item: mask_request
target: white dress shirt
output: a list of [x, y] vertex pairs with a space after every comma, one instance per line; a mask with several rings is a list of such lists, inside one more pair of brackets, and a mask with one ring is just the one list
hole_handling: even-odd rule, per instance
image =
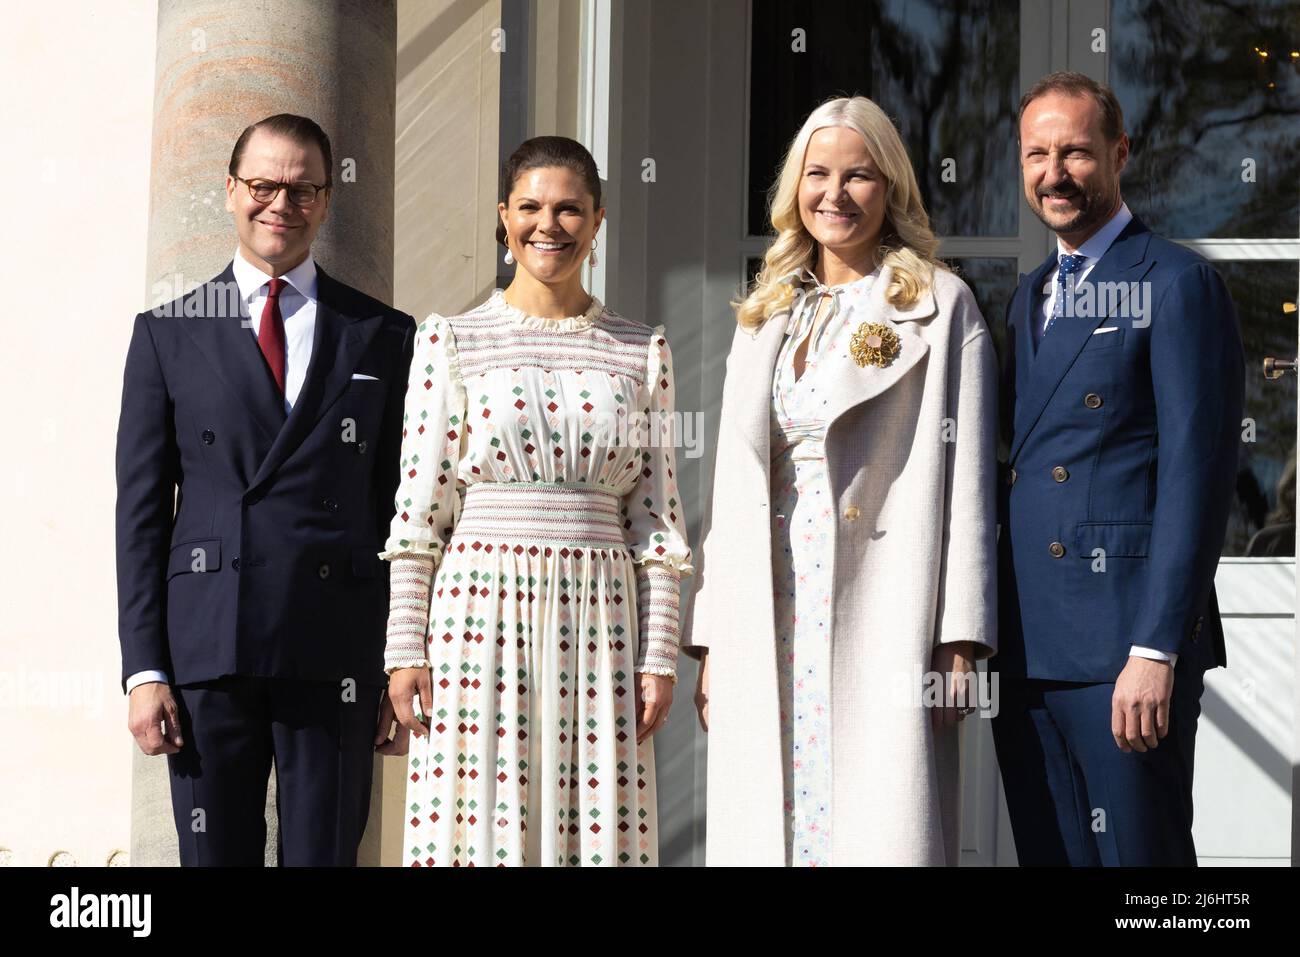
[[[316, 320], [318, 274], [310, 251], [306, 259], [281, 277], [287, 281], [279, 296], [279, 306], [284, 325], [286, 349], [285, 380], [285, 413], [290, 412], [300, 393], [310, 361]], [[233, 260], [233, 270], [243, 303], [247, 306], [250, 319], [250, 333], [256, 343], [272, 277], [247, 261], [237, 247]], [[125, 681], [127, 693], [140, 684], [155, 682], [170, 683], [165, 672], [150, 670], [133, 674]]]
[[[310, 359], [315, 328], [317, 299], [317, 271], [310, 252], [304, 261], [282, 276], [287, 284], [280, 292], [279, 305], [284, 326], [286, 346], [285, 387], [285, 414], [291, 410], [301, 390]], [[234, 256], [234, 272], [242, 300], [247, 305], [253, 338], [257, 340], [263, 311], [268, 297], [268, 287], [271, 277], [245, 260], [237, 249]]]
[[[1094, 267], [1133, 218], [1126, 204], [1122, 203], [1120, 208], [1105, 225], [1071, 254], [1086, 257], [1085, 261], [1075, 276], [1076, 287], [1084, 282]], [[1040, 321], [1044, 331], [1051, 319], [1058, 290], [1055, 271], [1049, 269], [1042, 291], [1044, 295]], [[1177, 654], [1135, 645], [1130, 648], [1130, 655], [1177, 664]], [[1058, 262], [1061, 257], [1070, 253], [1058, 237]]]
[[[1085, 261], [1075, 276], [1076, 287], [1084, 282], [1093, 268], [1133, 217], [1126, 204], [1122, 203], [1120, 208], [1104, 226], [1072, 253], [1066, 249], [1058, 236], [1058, 263], [1061, 256], [1072, 255], [1085, 257]], [[1042, 291], [1044, 295], [1040, 332], [1044, 330], [1052, 315], [1057, 293], [1057, 271], [1049, 269]]]

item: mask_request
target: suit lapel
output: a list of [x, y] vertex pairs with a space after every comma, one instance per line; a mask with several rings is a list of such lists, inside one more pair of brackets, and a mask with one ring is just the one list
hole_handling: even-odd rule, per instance
[[[1093, 316], [1068, 316], [1057, 319], [1043, 338], [1026, 377], [1020, 380], [1025, 384], [1018, 392], [1013, 443], [1009, 453], [1009, 461], [1014, 461], [1026, 438], [1092, 334], [1108, 317], [1098, 306], [1097, 288], [1104, 283], [1127, 283], [1140, 280], [1150, 266], [1144, 262], [1149, 238], [1147, 228], [1135, 217], [1090, 272], [1086, 284], [1092, 287]], [[1030, 293], [1036, 293], [1045, 277], [1036, 272], [1037, 285], [1031, 288]], [[1036, 306], [1038, 297], [1034, 294], [1028, 297], [1032, 304]]]
[[208, 320], [195, 322], [187, 318], [181, 325], [224, 383], [246, 408], [266, 443], [272, 442], [281, 430], [286, 418], [282, 397], [250, 328], [235, 278], [232, 261], [220, 275], [192, 292], [192, 305], [187, 303], [184, 316]]
[[347, 387], [357, 363], [382, 324], [383, 315], [361, 316], [347, 314], [342, 286], [326, 274], [318, 265], [316, 318], [312, 352], [304, 382], [297, 400], [250, 484], [250, 489], [262, 483], [298, 448], [327, 409]]
[[1003, 447], [1009, 449], [1014, 442], [1014, 424], [1013, 417], [1017, 397], [1025, 393], [1034, 355], [1032, 336], [1032, 324], [1040, 304], [1038, 291], [1048, 270], [1057, 260], [1054, 254], [1029, 274], [1020, 274], [1016, 291], [1006, 317], [1007, 327], [1000, 360], [999, 375], [1000, 388], [999, 417], [1000, 439]]
[[1017, 331], [1018, 344], [1025, 361], [1017, 367], [1017, 385], [1019, 394], [1023, 394], [1026, 389], [1030, 372], [1037, 357], [1037, 347], [1034, 341], [1034, 325], [1042, 323], [1042, 289], [1058, 262], [1057, 254], [1054, 252], [1030, 275], [1019, 311]]

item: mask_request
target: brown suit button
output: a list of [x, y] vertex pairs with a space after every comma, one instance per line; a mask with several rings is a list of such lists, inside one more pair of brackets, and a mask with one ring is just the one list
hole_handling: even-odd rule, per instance
[[846, 521], [855, 521], [859, 516], [860, 512], [858, 507], [850, 504], [844, 511], [843, 516]]
[[1058, 541], [1052, 541], [1049, 546], [1049, 553], [1055, 558], [1059, 558], [1065, 556], [1065, 547]]
[[1084, 403], [1087, 408], [1092, 409], [1098, 409], [1103, 403], [1101, 397], [1094, 393], [1088, 393], [1084, 398]]
[[1051, 475], [1057, 483], [1063, 483], [1068, 479], [1069, 473], [1063, 466], [1057, 466], [1052, 469]]

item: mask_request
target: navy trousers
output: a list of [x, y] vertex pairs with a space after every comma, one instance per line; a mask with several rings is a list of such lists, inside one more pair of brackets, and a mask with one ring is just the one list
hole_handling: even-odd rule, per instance
[[1116, 745], [1111, 734], [1112, 683], [1081, 683], [1001, 677], [999, 711], [993, 720], [993, 733], [1020, 865], [1027, 866], [1196, 866], [1196, 855], [1192, 837], [1192, 788], [1195, 735], [1203, 684], [1203, 670], [1180, 655], [1171, 699], [1169, 733], [1154, 750], [1124, 753]]
[[374, 754], [373, 742], [383, 688], [358, 685], [354, 701], [345, 700], [344, 689], [336, 683], [227, 675], [215, 680], [174, 688], [185, 742], [180, 752], [168, 756], [172, 800], [182, 866], [263, 866], [266, 835], [264, 812], [269, 774], [273, 763], [277, 775], [278, 857], [281, 866], [353, 866], [368, 816]]

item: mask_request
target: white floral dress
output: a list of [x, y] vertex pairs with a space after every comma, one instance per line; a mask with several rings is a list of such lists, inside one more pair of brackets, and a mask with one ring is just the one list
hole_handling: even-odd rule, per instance
[[653, 745], [636, 743], [636, 672], [674, 674], [677, 652], [679, 579], [691, 570], [671, 440], [660, 426], [674, 411], [673, 363], [663, 331], [616, 315], [594, 298], [585, 315], [559, 320], [529, 317], [508, 304], [498, 289], [484, 304], [458, 317], [431, 316], [419, 325], [408, 387], [397, 511], [381, 557], [393, 562], [386, 669], [427, 665], [432, 670], [433, 700], [425, 703], [431, 732], [410, 742], [404, 860], [411, 866], [557, 865], [644, 866], [658, 863]]
[[[787, 865], [830, 866], [832, 770], [830, 729], [831, 673], [831, 532], [835, 519], [824, 448], [826, 423], [823, 414], [829, 394], [818, 392], [818, 368], [821, 358], [847, 349], [850, 333], [842, 297], [865, 295], [877, 275], [873, 273], [851, 283], [830, 287], [820, 285], [805, 269], [803, 285], [792, 304], [785, 338], [776, 361], [772, 389], [770, 481], [771, 485], [774, 595], [784, 789], [786, 855]], [[821, 309], [825, 315], [807, 349], [803, 374], [797, 378], [793, 360], [800, 345], [813, 331], [813, 318], [826, 295], [831, 301]]]

